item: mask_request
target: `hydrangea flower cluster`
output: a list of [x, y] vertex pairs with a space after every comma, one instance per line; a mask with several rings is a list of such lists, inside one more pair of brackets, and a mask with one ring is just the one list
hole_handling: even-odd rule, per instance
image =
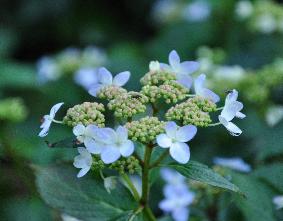
[[[228, 91], [224, 107], [216, 107], [221, 97], [206, 87], [205, 82], [206, 78], [205, 74], [201, 74], [194, 79], [193, 74], [199, 67], [198, 63], [193, 61], [181, 62], [178, 53], [174, 50], [169, 54], [169, 65], [155, 61], [150, 63], [149, 70], [141, 80], [143, 86], [141, 91], [128, 91], [122, 87], [127, 83], [130, 77], [130, 72], [124, 71], [114, 76], [104, 67], [99, 68], [96, 74], [96, 82], [89, 90], [90, 95], [105, 101], [106, 105], [95, 102], [85, 102], [68, 109], [62, 121], [55, 120], [56, 113], [64, 103], [59, 103], [53, 106], [49, 114], [44, 116], [44, 121], [41, 126], [40, 137], [47, 135], [52, 122], [66, 125], [72, 128], [79, 155], [75, 157], [73, 165], [80, 170], [76, 177], [82, 177], [92, 170], [99, 173], [104, 181], [105, 187], [109, 193], [115, 186], [116, 180], [114, 176], [105, 177], [103, 173], [104, 169], [117, 171], [129, 186], [134, 196], [143, 206], [147, 203], [149, 187], [149, 169], [159, 165], [165, 158], [169, 156], [180, 164], [187, 164], [190, 160], [190, 148], [194, 148], [193, 144], [189, 147], [188, 143], [196, 136], [199, 127], [205, 127], [223, 125], [234, 136], [240, 135], [242, 131], [230, 121], [235, 118], [245, 118], [244, 114], [240, 112], [244, 105], [237, 100], [239, 93], [235, 90]], [[160, 208], [166, 212], [170, 212], [175, 220], [186, 220], [179, 217], [188, 217], [189, 212], [186, 206], [192, 203], [194, 196], [183, 184], [171, 184], [165, 186], [164, 192], [166, 199], [160, 203]], [[142, 194], [138, 194], [127, 175], [129, 173], [142, 174]], [[163, 154], [153, 161], [151, 157], [153, 149], [163, 148]], [[218, 116], [219, 122], [212, 123], [211, 112], [221, 111]]]

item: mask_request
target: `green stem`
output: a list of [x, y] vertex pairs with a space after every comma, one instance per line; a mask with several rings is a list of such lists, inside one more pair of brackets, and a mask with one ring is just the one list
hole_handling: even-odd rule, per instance
[[150, 168], [153, 168], [157, 166], [167, 157], [169, 152], [168, 151], [167, 149], [163, 154], [162, 152], [162, 155], [154, 162], [150, 165]]
[[60, 121], [53, 119], [52, 122], [60, 124], [63, 124], [63, 121]]
[[140, 200], [140, 197], [138, 192], [134, 185], [130, 179], [127, 174], [122, 174], [121, 176], [124, 180], [130, 189], [134, 197], [137, 202]]
[[134, 212], [131, 216], [128, 221], [133, 221], [139, 213], [143, 211], [144, 207], [143, 206], [139, 206]]
[[216, 111], [221, 110], [225, 107], [218, 107], [220, 108], [216, 108]]
[[210, 124], [207, 126], [216, 126], [222, 124], [219, 122], [217, 123]]
[[152, 214], [152, 210], [147, 206], [144, 208], [144, 212], [148, 219], [148, 221], [156, 221], [156, 219], [153, 213]]

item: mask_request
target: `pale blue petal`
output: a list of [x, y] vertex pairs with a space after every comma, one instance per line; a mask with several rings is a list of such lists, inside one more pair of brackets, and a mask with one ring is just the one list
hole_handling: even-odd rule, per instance
[[156, 137], [157, 143], [158, 145], [163, 148], [167, 148], [171, 146], [172, 144], [172, 139], [170, 137], [169, 138], [167, 134], [160, 134]]
[[122, 72], [116, 75], [113, 80], [113, 84], [118, 86], [122, 86], [125, 85], [128, 81], [130, 77], [130, 72], [128, 71], [124, 71], [126, 72]]
[[40, 126], [40, 128], [44, 128], [48, 126], [47, 125], [51, 124], [49, 123], [53, 121], [50, 120], [50, 116], [48, 115], [44, 115], [43, 120], [43, 122]]
[[225, 158], [215, 157], [213, 160], [213, 162], [214, 164], [230, 168], [238, 171], [245, 172], [250, 172], [251, 170], [251, 166], [243, 161], [244, 160], [238, 157], [229, 158]]
[[102, 151], [101, 155], [101, 159], [104, 163], [109, 164], [114, 162], [119, 159], [121, 155], [119, 149], [116, 147], [112, 146], [109, 146], [105, 147]]
[[204, 85], [204, 81], [205, 83], [206, 75], [204, 74], [199, 75], [196, 79], [195, 78], [194, 85], [195, 93], [198, 95], [200, 95], [202, 92]]
[[178, 77], [177, 82], [188, 89], [190, 89], [192, 84], [193, 80], [190, 76], [183, 76], [179, 78]]
[[178, 69], [180, 65], [180, 58], [178, 54], [175, 50], [172, 50], [169, 55], [169, 63], [173, 69]]
[[46, 124], [45, 122], [44, 126], [38, 135], [40, 137], [44, 137], [48, 135], [48, 132], [52, 122], [50, 121], [46, 121]]
[[113, 80], [112, 74], [105, 68], [103, 67], [101, 68], [99, 68], [98, 72], [99, 82], [104, 85], [111, 85]]
[[201, 94], [201, 96], [202, 96], [207, 99], [211, 100], [213, 103], [216, 103], [220, 101], [220, 98], [217, 94], [210, 90], [206, 88], [201, 89], [203, 90]]
[[131, 155], [132, 155], [132, 154], [134, 151], [134, 144], [131, 140], [127, 140], [127, 141], [123, 143], [121, 147], [119, 148], [120, 150], [121, 155], [125, 157], [127, 157]]
[[170, 67], [169, 65], [164, 63], [160, 63], [160, 68], [163, 70], [168, 71], [172, 71], [171, 65]]
[[182, 62], [180, 65], [180, 70], [182, 74], [191, 74], [199, 69], [199, 65], [200, 66], [198, 62], [190, 61], [184, 61], [186, 62]]
[[172, 216], [174, 220], [175, 221], [187, 221], [189, 216], [189, 209], [186, 207], [183, 207], [179, 208], [175, 208], [172, 212]]
[[78, 178], [80, 178], [87, 174], [87, 173], [90, 169], [92, 167], [84, 167], [86, 168], [82, 168], [77, 175]]
[[242, 131], [242, 130], [233, 123], [232, 122], [228, 122], [228, 124], [226, 126], [227, 130], [229, 131], [232, 136], [237, 136], [241, 135]]
[[51, 108], [50, 113], [49, 115], [51, 119], [54, 119], [56, 113], [59, 109], [64, 103], [62, 102], [60, 103], [59, 103], [55, 105]]
[[190, 150], [189, 146], [185, 143], [180, 142], [177, 142], [173, 143], [169, 150], [171, 157], [181, 164], [185, 164], [189, 161], [190, 157]]
[[82, 68], [75, 73], [74, 80], [77, 84], [82, 86], [83, 87], [87, 90], [89, 90], [93, 85], [98, 83], [98, 74], [96, 69], [90, 68]]
[[166, 199], [162, 200], [159, 204], [159, 208], [165, 212], [171, 212], [175, 207], [175, 205], [174, 201], [173, 201], [169, 199]]
[[232, 102], [237, 100], [238, 96], [238, 91], [234, 89], [233, 88], [232, 92], [229, 93], [226, 97], [225, 103], [226, 102]]
[[87, 126], [85, 131], [85, 135], [92, 138], [95, 138], [97, 131], [98, 129], [99, 131], [99, 127], [95, 126], [97, 125], [91, 124]]
[[197, 131], [197, 127], [193, 125], [188, 125], [181, 127], [177, 130], [176, 135], [176, 140], [180, 142], [188, 142], [190, 140], [196, 135]]
[[98, 141], [106, 144], [110, 144], [114, 143], [116, 139], [116, 135], [115, 131], [111, 128], [99, 128], [98, 130], [97, 128], [95, 135], [94, 133], [94, 138]]
[[178, 126], [174, 121], [170, 121], [166, 123], [165, 128], [166, 133], [168, 136], [169, 137], [173, 139], [177, 138], [176, 137], [176, 132], [178, 128]]
[[88, 92], [89, 94], [95, 97], [96, 97], [98, 92], [102, 89], [103, 85], [101, 84], [94, 84], [90, 89]]
[[237, 112], [236, 115], [237, 118], [242, 119], [246, 117], [246, 115], [241, 112]]
[[73, 133], [75, 136], [79, 136], [84, 134], [85, 133], [85, 129], [86, 129], [84, 125], [83, 124], [80, 124], [76, 125], [73, 129]]
[[117, 130], [116, 128], [116, 132], [117, 138], [121, 141], [126, 141], [128, 138], [128, 132], [127, 128], [126, 128], [122, 126], [118, 126]]
[[186, 178], [179, 173], [174, 170], [166, 168], [162, 168], [161, 173], [162, 178], [168, 183], [175, 185], [178, 184], [183, 183], [185, 179]]
[[221, 116], [225, 118], [227, 121], [231, 121], [236, 115], [236, 113], [240, 111], [243, 107], [243, 104], [241, 102], [235, 101], [233, 102], [225, 103], [225, 105], [222, 111], [221, 112]]
[[87, 150], [88, 150], [95, 146], [95, 144], [96, 144], [94, 139], [90, 137], [85, 137], [84, 142], [84, 144]]

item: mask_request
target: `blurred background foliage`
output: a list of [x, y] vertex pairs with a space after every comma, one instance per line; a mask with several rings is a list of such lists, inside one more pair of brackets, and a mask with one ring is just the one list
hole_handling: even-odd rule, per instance
[[[140, 87], [138, 79], [148, 71], [148, 63], [152, 60], [167, 62], [168, 53], [173, 49], [177, 50], [183, 60], [199, 60], [202, 70], [207, 74], [210, 86], [216, 90], [220, 96], [225, 97], [225, 90], [235, 88], [239, 90], [241, 98], [245, 104], [246, 119], [237, 123], [244, 132], [240, 137], [233, 138], [222, 128], [202, 129], [192, 144], [192, 158], [212, 166], [212, 157], [219, 156], [229, 157], [240, 156], [253, 167], [252, 176], [237, 174], [232, 175], [238, 185], [249, 192], [251, 196], [248, 202], [235, 198], [235, 205], [221, 210], [218, 220], [262, 220], [269, 221], [282, 219], [282, 211], [275, 211], [271, 200], [273, 196], [283, 194], [283, 120], [283, 30], [283, 7], [280, 2], [270, 1], [256, 1], [241, 3], [235, 0], [220, 1], [216, 0], [199, 1], [163, 0], [156, 1], [148, 0], [135, 1], [125, 0], [94, 1], [62, 0], [52, 1], [20, 0], [14, 1], [2, 0], [0, 10], [0, 169], [0, 220], [22, 221], [27, 220], [60, 220], [59, 214], [45, 205], [39, 196], [34, 183], [34, 177], [31, 164], [53, 164], [59, 161], [72, 161], [75, 149], [48, 149], [47, 145], [37, 136], [41, 118], [53, 104], [63, 101], [65, 110], [84, 101], [94, 101], [84, 88], [76, 84], [73, 76], [80, 68], [104, 65], [115, 73], [127, 70], [131, 71], [132, 77], [126, 88], [131, 89]], [[40, 70], [43, 66], [43, 62], [54, 65], [57, 71], [56, 78], [40, 81]], [[52, 142], [68, 136], [71, 130], [54, 125], [47, 140]], [[258, 204], [259, 208], [265, 208], [265, 215], [260, 217], [254, 204]], [[220, 199], [225, 206], [225, 193]], [[59, 119], [65, 115], [58, 115]]]

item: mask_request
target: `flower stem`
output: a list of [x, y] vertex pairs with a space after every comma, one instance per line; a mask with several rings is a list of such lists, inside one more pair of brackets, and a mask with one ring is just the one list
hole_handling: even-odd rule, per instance
[[209, 126], [216, 126], [222, 124], [219, 122], [211, 124], [207, 125]]
[[167, 157], [169, 152], [168, 151], [167, 149], [166, 151], [164, 151], [160, 157], [154, 162], [150, 165], [150, 168], [153, 168], [157, 166]]
[[134, 197], [137, 202], [140, 200], [140, 197], [138, 192], [134, 185], [130, 179], [127, 174], [122, 174], [121, 176], [124, 180], [130, 189]]
[[63, 124], [63, 121], [60, 121], [53, 119], [52, 122], [60, 124]]
[[216, 108], [216, 111], [221, 110], [225, 107], [218, 107], [220, 108]]
[[150, 162], [152, 150], [153, 145], [149, 145], [147, 146], [146, 147], [144, 157], [144, 164], [142, 168], [142, 194], [140, 202], [140, 204], [144, 206], [144, 211], [149, 221], [155, 221], [156, 219], [153, 214], [151, 210], [148, 205], [149, 187], [149, 178]]

